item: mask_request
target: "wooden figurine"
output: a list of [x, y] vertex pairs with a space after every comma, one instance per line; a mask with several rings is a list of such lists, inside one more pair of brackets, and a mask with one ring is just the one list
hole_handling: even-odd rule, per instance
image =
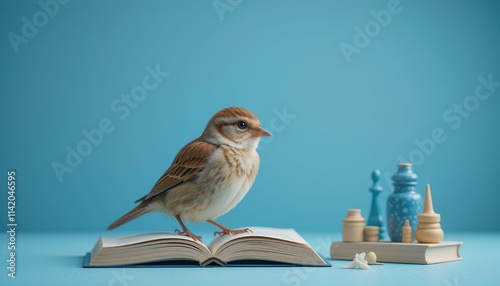
[[361, 215], [361, 209], [349, 209], [347, 217], [343, 219], [343, 242], [364, 242], [364, 237], [365, 219]]
[[415, 232], [415, 236], [416, 240], [420, 243], [437, 243], [441, 242], [444, 236], [444, 232], [441, 227], [440, 222], [440, 214], [434, 212], [432, 199], [430, 186], [431, 185], [427, 184], [426, 195], [424, 203], [424, 209], [422, 213], [418, 217], [418, 226]]
[[368, 252], [367, 254], [366, 252], [365, 259], [369, 265], [373, 264], [377, 264], [377, 257], [375, 253], [373, 252]]
[[378, 226], [366, 226], [365, 229], [365, 241], [370, 242], [378, 242], [379, 240], [379, 232], [380, 230]]
[[405, 243], [411, 243], [412, 241], [412, 229], [410, 225], [408, 220], [405, 220], [405, 224], [402, 229], [402, 242]]

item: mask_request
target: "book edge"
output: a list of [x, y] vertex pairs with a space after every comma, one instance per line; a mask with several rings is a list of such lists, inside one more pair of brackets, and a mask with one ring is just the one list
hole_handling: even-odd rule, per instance
[[[179, 268], [202, 267], [332, 267], [331, 263], [321, 255], [318, 254], [321, 258], [325, 264], [301, 264], [285, 263], [277, 261], [269, 260], [262, 260], [262, 263], [259, 263], [258, 260], [247, 260], [253, 262], [238, 264], [233, 263], [234, 261], [226, 263], [214, 257], [203, 262], [196, 264], [185, 265], [172, 263], [173, 264], [162, 264], [152, 265], [147, 263], [141, 264], [131, 264], [109, 265], [90, 265], [90, 259], [91, 253], [89, 252], [84, 256], [83, 267], [86, 268], [162, 268]], [[170, 260], [161, 260], [156, 262], [167, 262]], [[246, 261], [244, 258], [238, 261]], [[213, 261], [217, 265], [211, 265]], [[170, 261], [176, 261], [175, 259]], [[154, 261], [148, 263], [154, 263]]]

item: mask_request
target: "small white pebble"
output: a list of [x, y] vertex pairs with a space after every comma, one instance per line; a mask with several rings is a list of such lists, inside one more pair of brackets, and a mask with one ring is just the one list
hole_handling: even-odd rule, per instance
[[375, 253], [373, 252], [368, 252], [365, 257], [365, 259], [368, 263], [369, 264], [375, 264], [377, 260], [377, 257]]

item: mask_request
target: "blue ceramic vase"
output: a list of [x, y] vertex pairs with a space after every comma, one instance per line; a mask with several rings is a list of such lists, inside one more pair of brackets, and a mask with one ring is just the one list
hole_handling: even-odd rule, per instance
[[391, 177], [395, 191], [388, 197], [387, 206], [387, 225], [388, 231], [391, 241], [396, 242], [402, 242], [402, 229], [405, 223], [405, 220], [409, 220], [410, 225], [412, 228], [412, 241], [418, 222], [418, 216], [422, 211], [422, 196], [415, 191], [418, 176], [412, 171], [412, 164], [408, 163], [398, 164], [398, 172]]

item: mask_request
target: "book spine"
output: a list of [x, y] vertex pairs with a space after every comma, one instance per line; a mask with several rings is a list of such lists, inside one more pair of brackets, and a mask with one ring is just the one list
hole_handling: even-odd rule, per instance
[[206, 266], [210, 264], [215, 263], [221, 266], [226, 266], [227, 264], [227, 263], [223, 261], [218, 258], [214, 257], [212, 257], [202, 262], [200, 262], [200, 266]]

